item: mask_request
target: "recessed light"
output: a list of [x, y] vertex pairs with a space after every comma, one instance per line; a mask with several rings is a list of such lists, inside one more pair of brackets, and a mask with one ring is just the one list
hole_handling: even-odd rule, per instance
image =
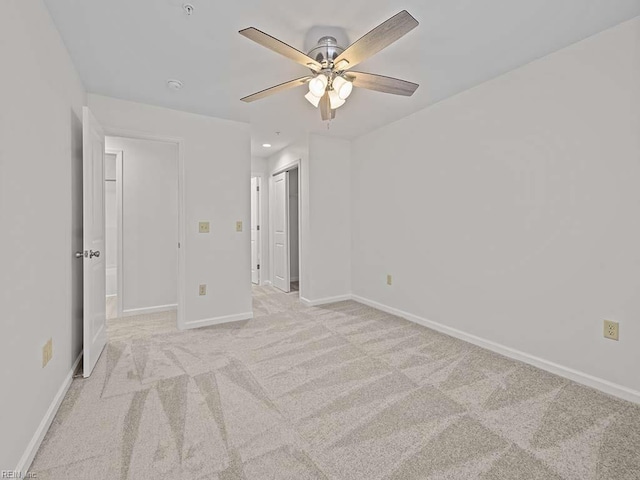
[[268, 143], [265, 143], [261, 145], [266, 148], [270, 148], [272, 145]]
[[168, 80], [167, 81], [167, 86], [172, 90], [177, 91], [183, 88], [183, 84], [181, 81], [174, 79], [170, 79]]

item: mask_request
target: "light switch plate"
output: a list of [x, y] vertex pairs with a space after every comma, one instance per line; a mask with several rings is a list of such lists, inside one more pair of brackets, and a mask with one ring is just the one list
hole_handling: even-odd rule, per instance
[[210, 223], [208, 222], [199, 222], [199, 233], [209, 233], [210, 231]]
[[237, 221], [236, 224], [236, 232], [242, 232], [243, 228], [243, 222], [241, 221]]
[[199, 295], [202, 296], [206, 295], [206, 288], [207, 288], [206, 284], [203, 284], [199, 285]]
[[386, 281], [387, 285], [392, 285], [392, 275], [387, 274], [389, 275], [387, 275], [387, 279]]

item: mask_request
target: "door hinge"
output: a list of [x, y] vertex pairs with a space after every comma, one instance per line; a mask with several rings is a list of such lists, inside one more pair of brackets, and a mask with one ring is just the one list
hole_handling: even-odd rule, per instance
[[258, 186], [257, 185], [256, 189], [259, 193], [260, 190], [260, 187]]
[[260, 270], [260, 264], [257, 265], [257, 270]]
[[181, 248], [181, 245], [179, 241], [178, 244], [178, 248]]
[[260, 230], [260, 226], [258, 225], [257, 227], [257, 231], [259, 231]]

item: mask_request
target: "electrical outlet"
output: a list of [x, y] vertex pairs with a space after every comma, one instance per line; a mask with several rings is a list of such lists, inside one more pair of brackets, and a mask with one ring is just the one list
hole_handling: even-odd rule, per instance
[[387, 275], [387, 279], [386, 281], [387, 285], [392, 285], [392, 275], [387, 274], [389, 275]]
[[203, 284], [199, 285], [199, 295], [202, 296], [206, 295], [206, 288], [207, 288], [206, 284]]
[[43, 347], [42, 350], [42, 367], [44, 368], [48, 363], [51, 360], [53, 352], [52, 349], [52, 340], [51, 337]]
[[199, 233], [209, 233], [210, 231], [210, 223], [208, 222], [199, 222]]
[[619, 339], [619, 324], [620, 323], [608, 320], [604, 320], [604, 337], [610, 339], [618, 341]]
[[243, 222], [241, 221], [237, 221], [236, 224], [236, 232], [242, 232], [243, 228]]

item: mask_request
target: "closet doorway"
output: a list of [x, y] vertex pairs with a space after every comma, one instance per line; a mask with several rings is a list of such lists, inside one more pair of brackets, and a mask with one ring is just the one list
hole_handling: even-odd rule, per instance
[[272, 178], [273, 194], [272, 236], [273, 268], [273, 285], [284, 292], [299, 291], [300, 267], [300, 179], [298, 163], [285, 170], [275, 173]]

